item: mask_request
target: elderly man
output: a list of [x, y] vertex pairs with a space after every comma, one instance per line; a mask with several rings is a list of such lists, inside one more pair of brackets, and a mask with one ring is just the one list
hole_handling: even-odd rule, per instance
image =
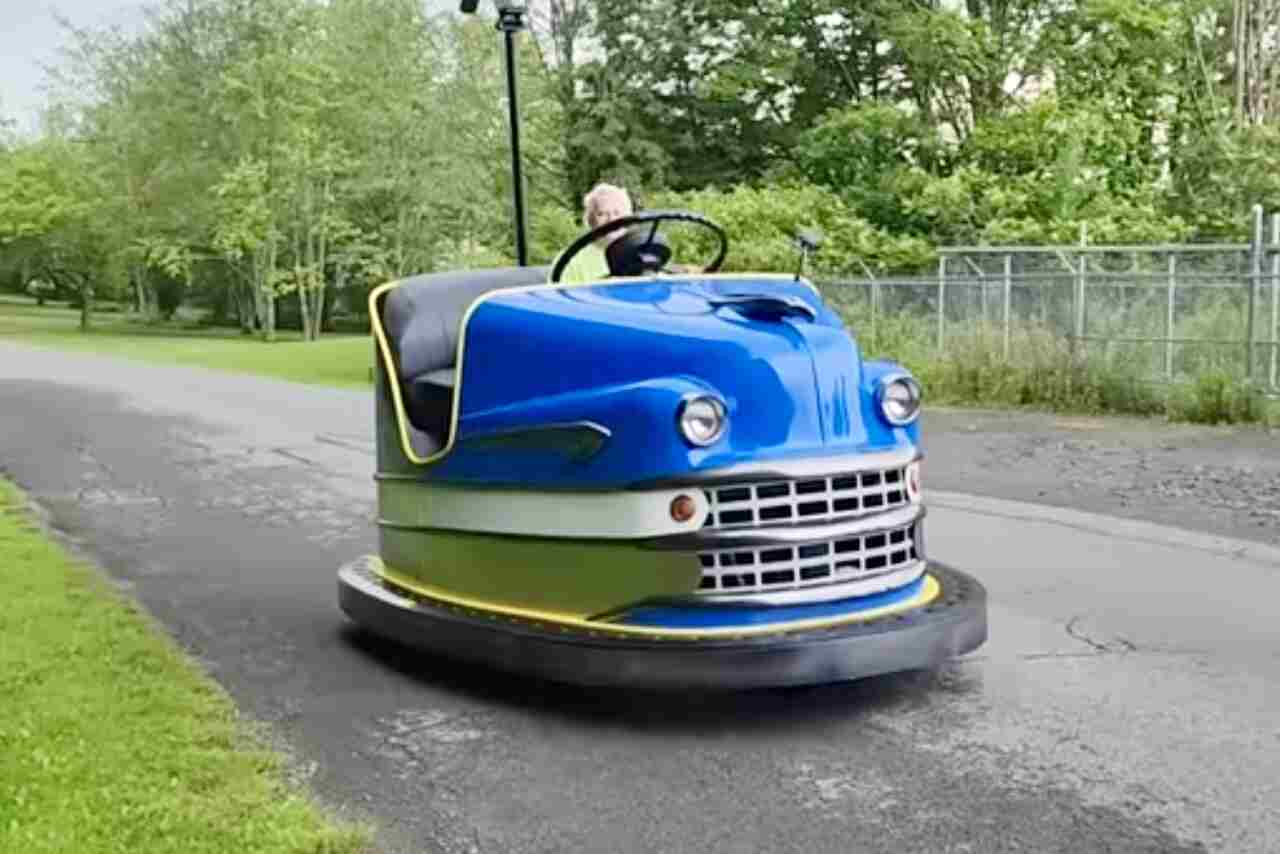
[[[631, 215], [633, 211], [632, 201], [626, 190], [614, 185], [600, 182], [584, 198], [584, 221], [587, 228], [592, 229], [604, 224]], [[565, 269], [561, 278], [561, 282], [584, 282], [607, 278], [610, 273], [604, 250], [624, 232], [619, 231], [608, 234], [581, 250]]]

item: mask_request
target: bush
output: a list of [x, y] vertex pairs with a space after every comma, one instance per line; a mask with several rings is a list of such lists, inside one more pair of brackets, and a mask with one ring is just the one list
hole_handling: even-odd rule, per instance
[[529, 261], [533, 265], [552, 264], [561, 252], [565, 249], [578, 237], [587, 230], [580, 216], [562, 207], [545, 205], [537, 208], [531, 212], [529, 219], [528, 241]]
[[187, 290], [187, 283], [181, 279], [161, 274], [152, 274], [156, 276], [155, 285], [155, 290], [157, 306], [160, 317], [165, 320], [171, 320], [182, 304]]
[[1221, 371], [1208, 371], [1191, 382], [1178, 385], [1169, 396], [1168, 414], [1172, 419], [1207, 424], [1266, 423], [1271, 419], [1267, 400], [1258, 389]]
[[28, 284], [26, 288], [28, 294], [37, 299], [37, 305], [43, 306], [47, 300], [53, 298], [58, 288], [53, 283], [39, 279], [33, 279]]
[[[732, 243], [724, 271], [794, 272], [799, 256], [792, 240], [801, 229], [819, 229], [825, 239], [806, 272], [819, 275], [833, 275], [869, 269], [878, 274], [916, 270], [933, 260], [933, 248], [923, 240], [884, 233], [856, 215], [836, 193], [810, 184], [792, 184], [765, 189], [743, 186], [722, 190], [656, 194], [648, 207], [687, 209], [705, 215], [726, 229]], [[678, 260], [694, 263], [711, 258], [717, 241], [708, 230], [686, 227], [670, 240], [679, 249]]]
[[920, 380], [930, 403], [1001, 407], [1019, 407], [1084, 414], [1124, 414], [1206, 424], [1280, 424], [1280, 407], [1272, 406], [1260, 391], [1224, 370], [1208, 368], [1191, 379], [1167, 385], [1149, 380], [1144, 363], [1120, 349], [1073, 347], [1071, 341], [1046, 328], [1033, 325], [1020, 328], [1013, 337], [1011, 358], [1004, 359], [1002, 331], [994, 325], [977, 324], [962, 331], [950, 330], [943, 353], [936, 351], [936, 327], [930, 318], [903, 312], [881, 315], [872, 323], [866, 302], [828, 297], [828, 302], [842, 314], [867, 358], [891, 358], [911, 369]]
[[340, 334], [368, 334], [371, 330], [371, 323], [368, 314], [352, 314], [334, 315], [330, 317], [326, 330]]

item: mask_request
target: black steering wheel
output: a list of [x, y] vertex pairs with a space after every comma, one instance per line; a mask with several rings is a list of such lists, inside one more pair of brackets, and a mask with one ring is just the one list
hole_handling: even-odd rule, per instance
[[[550, 283], [558, 283], [569, 262], [585, 247], [607, 234], [621, 230], [627, 231], [612, 243], [605, 252], [612, 276], [635, 276], [664, 271], [672, 252], [666, 241], [658, 232], [659, 225], [665, 221], [689, 222], [712, 230], [719, 238], [719, 250], [713, 261], [703, 269], [702, 273], [712, 273], [719, 270], [727, 254], [728, 238], [723, 228], [709, 219], [693, 212], [674, 210], [659, 210], [633, 214], [601, 225], [578, 237], [558, 259], [549, 278]], [[646, 223], [653, 223], [649, 229], [635, 228]]]

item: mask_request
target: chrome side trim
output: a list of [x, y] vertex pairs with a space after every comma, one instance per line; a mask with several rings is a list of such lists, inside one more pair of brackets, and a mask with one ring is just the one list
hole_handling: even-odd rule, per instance
[[692, 533], [655, 538], [642, 543], [647, 547], [662, 550], [680, 550], [701, 551], [773, 545], [795, 545], [878, 533], [908, 526], [924, 518], [927, 510], [921, 505], [913, 505], [874, 516], [826, 524], [777, 526], [727, 530], [705, 529]]
[[838, 456], [810, 457], [793, 460], [772, 460], [701, 471], [675, 477], [652, 480], [633, 484], [628, 488], [638, 490], [711, 486], [746, 481], [774, 479], [802, 479], [906, 466], [923, 459], [924, 453], [915, 446], [905, 449]]
[[[670, 490], [647, 492], [563, 492], [460, 486], [433, 482], [383, 479], [378, 482], [378, 526], [386, 528], [465, 532], [490, 536], [502, 535], [575, 540], [641, 540], [691, 533], [704, 526], [709, 508], [705, 493], [692, 490]], [[671, 517], [671, 503], [682, 496], [692, 499], [695, 513], [686, 521], [676, 521]]]

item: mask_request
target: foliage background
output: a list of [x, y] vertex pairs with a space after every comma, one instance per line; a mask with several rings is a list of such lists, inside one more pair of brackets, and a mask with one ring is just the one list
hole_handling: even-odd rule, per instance
[[[581, 195], [599, 179], [624, 183], [643, 205], [697, 208], [725, 224], [733, 234], [732, 268], [792, 269], [796, 230], [819, 227], [827, 239], [815, 262], [818, 275], [910, 273], [929, 267], [938, 244], [1120, 242], [1242, 240], [1252, 203], [1280, 208], [1280, 138], [1274, 82], [1280, 69], [1279, 0], [536, 0], [519, 54], [532, 261], [546, 264], [579, 231]], [[368, 289], [389, 277], [456, 266], [512, 263], [509, 156], [501, 41], [487, 3], [478, 17], [428, 13], [419, 0], [153, 0], [146, 29], [136, 34], [75, 30], [37, 135], [0, 134], [0, 289], [72, 299], [88, 327], [95, 298], [124, 301], [145, 318], [164, 319], [185, 305], [269, 339], [284, 325], [313, 338], [361, 313]]]

